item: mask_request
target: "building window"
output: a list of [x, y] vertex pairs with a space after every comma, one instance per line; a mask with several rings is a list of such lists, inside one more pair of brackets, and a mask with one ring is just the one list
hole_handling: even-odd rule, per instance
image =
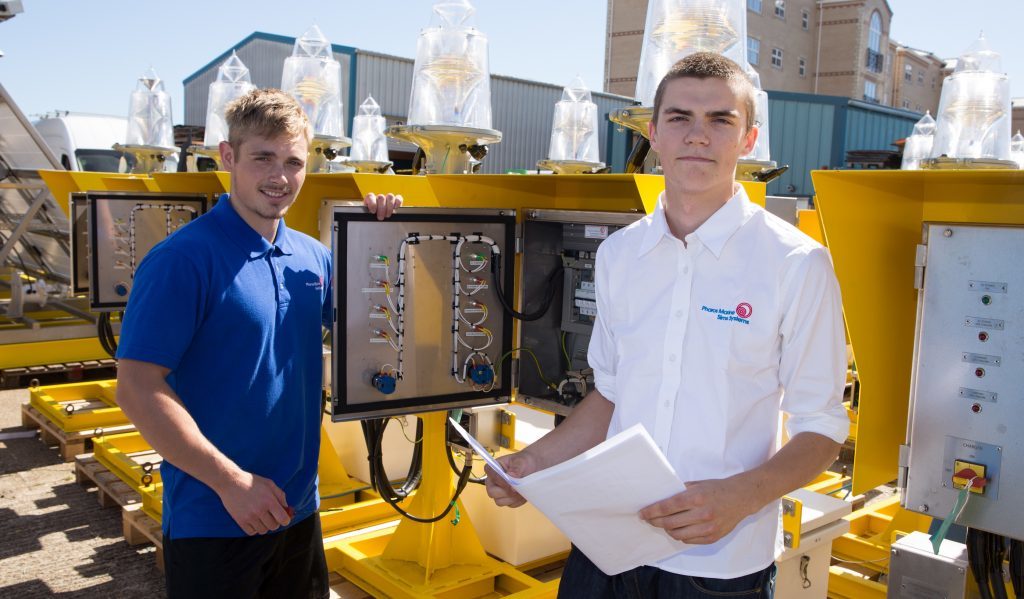
[[781, 69], [782, 67], [783, 55], [783, 51], [778, 48], [772, 48], [771, 55], [771, 64], [773, 67]]
[[779, 18], [785, 20], [785, 5], [784, 0], [775, 0], [774, 7], [774, 15]]
[[908, 82], [912, 81], [913, 67], [909, 64], [904, 66], [904, 80]]
[[880, 15], [878, 11], [874, 11], [871, 16], [870, 21], [869, 33], [868, 48], [878, 53], [881, 53], [881, 47], [882, 27]]
[[747, 0], [747, 6], [748, 10], [756, 13], [761, 14], [762, 8], [762, 4], [761, 0]]
[[809, 30], [809, 23], [810, 15], [808, 10], [802, 8], [801, 15], [801, 24], [803, 30]]
[[748, 37], [747, 42], [747, 59], [750, 64], [758, 66], [759, 62], [760, 42], [757, 38]]
[[909, 99], [904, 99], [902, 102], [902, 107], [909, 110], [911, 106], [911, 103]]
[[801, 78], [805, 77], [806, 73], [806, 59], [801, 56], [798, 60], [798, 73]]
[[864, 88], [864, 100], [870, 102], [874, 103], [878, 103], [877, 92], [877, 86], [875, 82], [869, 81], [865, 81]]
[[924, 71], [919, 69], [917, 77], [917, 81], [919, 85], [923, 85], [924, 83]]

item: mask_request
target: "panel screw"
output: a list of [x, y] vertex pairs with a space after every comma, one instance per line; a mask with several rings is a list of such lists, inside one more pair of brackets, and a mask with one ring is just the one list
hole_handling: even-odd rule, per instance
[[919, 508], [920, 513], [921, 512], [926, 513], [929, 511], [929, 506], [926, 504], [922, 504]]
[[952, 236], [953, 234], [953, 230], [946, 228], [943, 233], [944, 237], [948, 238]]

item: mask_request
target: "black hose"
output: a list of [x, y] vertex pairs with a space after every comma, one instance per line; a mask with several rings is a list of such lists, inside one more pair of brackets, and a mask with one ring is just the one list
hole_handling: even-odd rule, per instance
[[117, 347], [117, 342], [111, 324], [109, 312], [104, 312], [100, 314], [97, 323], [97, 336], [103, 350], [112, 357], [116, 357]]
[[985, 533], [988, 538], [990, 551], [989, 568], [990, 566], [990, 580], [992, 587], [994, 599], [1008, 599], [1004, 580], [1002, 566], [1006, 555], [1003, 536], [993, 533]]
[[518, 312], [509, 304], [502, 289], [501, 266], [501, 258], [492, 260], [492, 269], [496, 293], [502, 306], [512, 317], [522, 321], [536, 321], [545, 315], [550, 307], [563, 278], [564, 268], [562, 264], [558, 265], [547, 278], [543, 300], [539, 308], [532, 312]]
[[[463, 470], [458, 467], [455, 461], [451, 444], [446, 444], [446, 453], [449, 464], [454, 473], [460, 478], [463, 476]], [[477, 477], [469, 476], [469, 482], [475, 484], [485, 484], [487, 476]], [[471, 471], [471, 467], [473, 458], [472, 453], [467, 452], [464, 468]]]

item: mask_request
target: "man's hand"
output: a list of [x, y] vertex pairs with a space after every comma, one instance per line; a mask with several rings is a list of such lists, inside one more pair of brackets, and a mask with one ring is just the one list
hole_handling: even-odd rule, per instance
[[247, 535], [265, 534], [288, 524], [291, 520], [292, 509], [288, 507], [285, 493], [271, 480], [247, 472], [241, 471], [221, 488], [217, 492], [229, 514]]
[[724, 479], [689, 482], [685, 491], [649, 506], [639, 512], [640, 517], [652, 525], [665, 529], [673, 538], [691, 544], [711, 544], [729, 534], [742, 519], [755, 512], [761, 507], [751, 500], [749, 490], [742, 482], [742, 474]]
[[364, 204], [368, 211], [375, 214], [378, 220], [384, 220], [392, 216], [401, 205], [403, 201], [402, 196], [390, 193], [386, 194], [380, 194], [368, 193], [364, 199]]
[[[526, 503], [525, 499], [507, 482], [498, 474], [493, 471], [489, 466], [485, 466], [487, 494], [495, 501], [497, 506], [518, 507]], [[536, 459], [526, 451], [502, 456], [496, 459], [508, 474], [514, 477], [519, 478], [540, 470], [540, 465]]]

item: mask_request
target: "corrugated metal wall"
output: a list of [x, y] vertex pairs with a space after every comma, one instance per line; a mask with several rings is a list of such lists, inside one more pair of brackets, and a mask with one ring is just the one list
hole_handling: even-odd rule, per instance
[[[491, 83], [493, 128], [503, 132], [503, 141], [491, 147], [483, 168], [484, 173], [501, 173], [511, 169], [536, 167], [536, 163], [547, 155], [554, 104], [561, 98], [562, 86], [492, 75]], [[355, 74], [355, 94], [349, 94], [350, 54], [334, 52], [342, 67], [343, 102], [346, 115], [346, 132], [351, 133], [351, 116], [368, 95], [372, 95], [380, 106], [389, 123], [405, 121], [408, 113], [413, 67], [412, 59], [356, 50], [354, 54]], [[279, 87], [284, 59], [292, 53], [293, 38], [256, 33], [235, 46], [238, 56], [250, 69], [254, 84], [260, 87]], [[215, 79], [218, 66], [231, 55], [229, 50], [185, 80], [185, 124], [204, 125], [209, 84]], [[598, 129], [602, 159], [607, 160], [607, 138], [610, 130], [606, 125], [608, 112], [632, 104], [631, 99], [609, 94], [593, 93], [593, 100], [598, 105], [599, 119]], [[412, 146], [391, 141], [388, 146], [392, 149], [409, 150]], [[611, 134], [626, 137], [626, 133], [613, 130]]]
[[[264, 34], [253, 34], [209, 63], [184, 81], [184, 125], [205, 125], [209, 86], [216, 78], [219, 66], [230, 57], [232, 50], [236, 51], [242, 62], [249, 68], [252, 81], [258, 88], [279, 88], [285, 59], [292, 54], [295, 39]], [[352, 56], [352, 50], [335, 45], [334, 57], [341, 65], [341, 77], [343, 109], [346, 116], [346, 133], [350, 132], [349, 128], [352, 114], [350, 107], [350, 88]]]
[[771, 158], [781, 165], [789, 165], [790, 169], [768, 186], [767, 193], [773, 195], [813, 196], [814, 192], [809, 171], [823, 167], [840, 168], [845, 166], [845, 152], [852, 150], [895, 150], [894, 142], [909, 135], [921, 115], [913, 112], [876, 105], [842, 97], [769, 91], [769, 119], [771, 134]]

